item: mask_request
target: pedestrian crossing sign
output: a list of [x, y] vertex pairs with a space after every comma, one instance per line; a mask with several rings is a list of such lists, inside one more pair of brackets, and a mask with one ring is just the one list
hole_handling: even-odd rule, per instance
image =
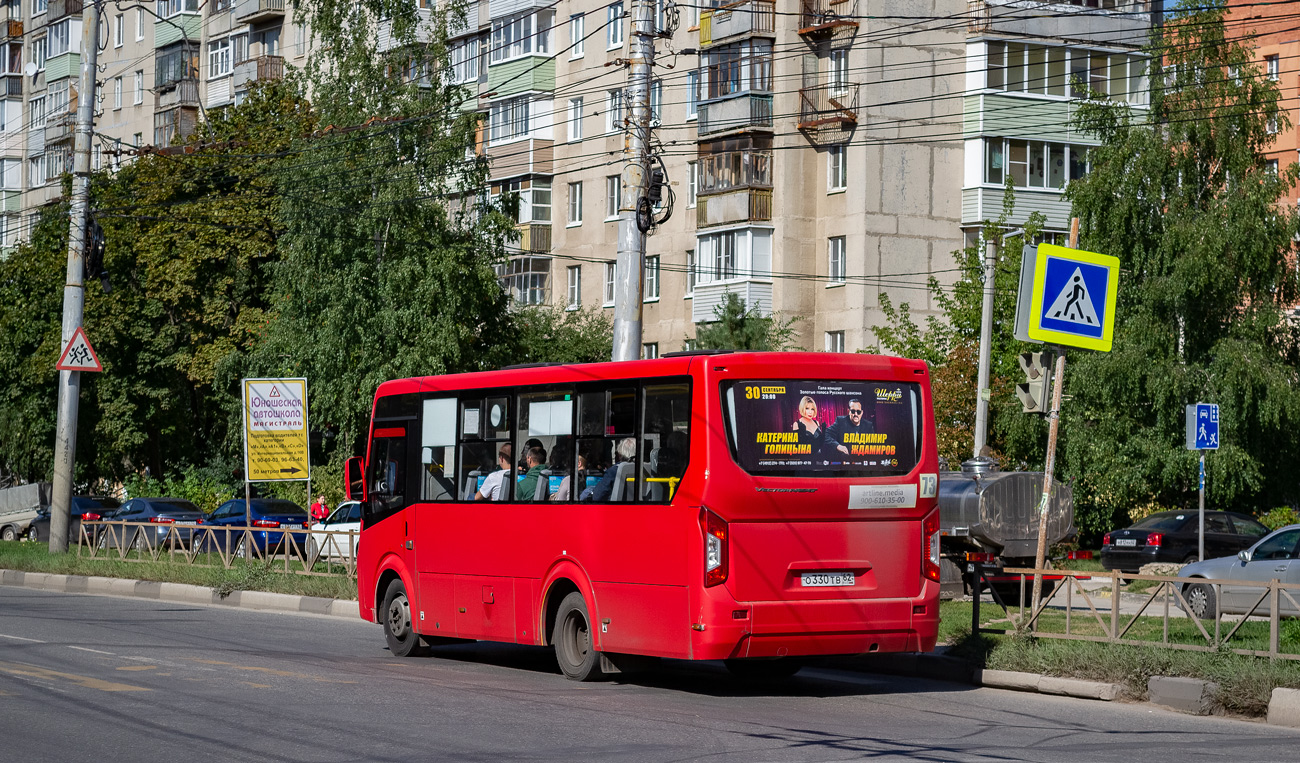
[[1112, 348], [1115, 311], [1118, 287], [1119, 260], [1111, 256], [1048, 244], [1040, 244], [1037, 249], [1033, 278], [1027, 335], [1033, 341], [1107, 352]]

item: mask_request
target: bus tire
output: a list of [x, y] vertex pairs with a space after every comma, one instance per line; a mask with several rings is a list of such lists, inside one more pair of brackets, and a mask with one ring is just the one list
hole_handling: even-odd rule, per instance
[[385, 596], [382, 621], [388, 646], [393, 655], [399, 657], [420, 656], [427, 653], [427, 649], [414, 629], [410, 611], [409, 601], [404, 585], [400, 579], [394, 579], [389, 585]]
[[747, 681], [771, 681], [788, 679], [794, 675], [803, 667], [802, 663], [791, 658], [779, 658], [775, 659], [724, 659], [724, 665], [731, 674], [739, 679]]
[[594, 681], [603, 677], [600, 667], [599, 653], [594, 648], [591, 632], [591, 622], [587, 607], [580, 592], [570, 592], [561, 602], [557, 611], [553, 640], [558, 664], [566, 678], [576, 681]]

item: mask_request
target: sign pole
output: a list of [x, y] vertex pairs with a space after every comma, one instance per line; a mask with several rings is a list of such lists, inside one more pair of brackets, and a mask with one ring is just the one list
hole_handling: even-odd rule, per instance
[[1204, 450], [1202, 450], [1199, 459], [1199, 515], [1198, 548], [1198, 561], [1204, 561], [1205, 557], [1204, 537], [1205, 531], [1205, 457]]
[[1189, 450], [1200, 450], [1199, 458], [1198, 501], [1198, 560], [1205, 560], [1204, 536], [1205, 532], [1205, 484], [1206, 480], [1205, 461], [1205, 451], [1219, 448], [1219, 408], [1217, 404], [1197, 403], [1187, 405], [1185, 409], [1185, 447]]
[[[1049, 416], [1049, 434], [1042, 489], [1039, 506], [1039, 522], [1030, 612], [1035, 612], [1041, 598], [1042, 588], [1042, 570], [1045, 563], [1047, 524], [1054, 479], [1055, 453], [1059, 428], [1059, 416], [1062, 402], [1064, 377], [1066, 362], [1064, 347], [1058, 347], [1054, 378], [1052, 407]], [[1078, 249], [1079, 217], [1072, 218], [1069, 239], [1069, 248]]]

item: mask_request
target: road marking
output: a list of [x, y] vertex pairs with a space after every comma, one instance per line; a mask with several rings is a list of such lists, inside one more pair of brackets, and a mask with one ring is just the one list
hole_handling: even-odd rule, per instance
[[157, 666], [151, 665], [138, 665], [136, 666], [127, 666], [117, 667], [116, 670], [121, 671], [142, 671], [155, 670]]
[[333, 679], [294, 672], [257, 666], [243, 666], [228, 662], [197, 658], [189, 658], [194, 662], [206, 665], [222, 666], [236, 670], [256, 672], [282, 677], [287, 677], [311, 680], [317, 682], [343, 684], [356, 684], [356, 681]]
[[116, 656], [113, 653], [105, 651], [82, 647], [68, 645], [70, 649], [112, 656]]
[[107, 681], [90, 677], [54, 671], [32, 665], [13, 663], [0, 662], [0, 672], [32, 678], [51, 680], [59, 679], [68, 681], [86, 688], [107, 692], [150, 691], [148, 688]]
[[21, 641], [36, 643], [47, 643], [47, 642], [40, 640], [9, 635], [4, 634], [0, 634], [0, 638], [3, 638]]

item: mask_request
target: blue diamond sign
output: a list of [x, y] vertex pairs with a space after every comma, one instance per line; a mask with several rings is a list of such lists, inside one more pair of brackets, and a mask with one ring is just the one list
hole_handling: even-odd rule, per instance
[[1217, 404], [1196, 403], [1186, 406], [1185, 420], [1186, 430], [1186, 450], [1217, 450], [1219, 446], [1219, 408]]
[[1028, 301], [1027, 309], [1018, 304], [1017, 336], [1026, 340], [1101, 351], [1111, 351], [1118, 286], [1119, 260], [1112, 256], [1041, 243], [1036, 249], [1032, 268], [1022, 267], [1022, 302]]

